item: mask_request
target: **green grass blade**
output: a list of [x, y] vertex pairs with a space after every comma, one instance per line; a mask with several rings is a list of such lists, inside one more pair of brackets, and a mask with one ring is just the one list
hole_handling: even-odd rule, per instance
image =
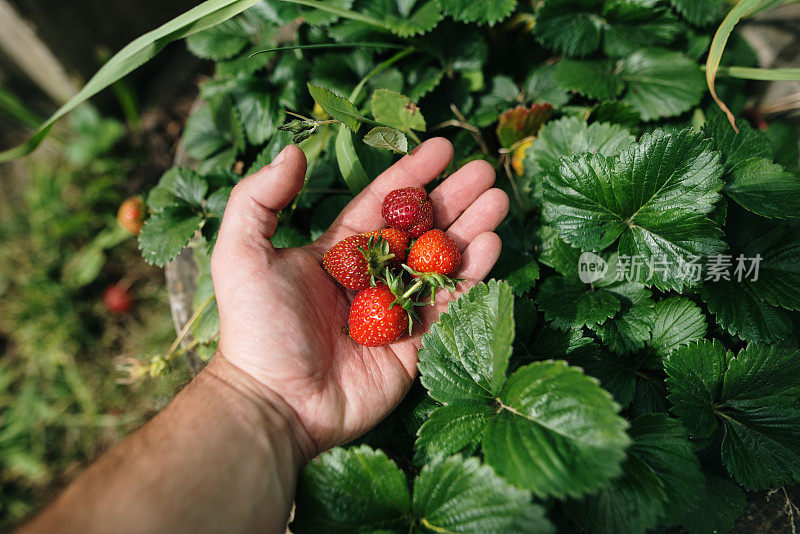
[[13, 93], [4, 87], [0, 85], [0, 115], [4, 115], [24, 126], [30, 128], [35, 128], [41, 123], [41, 118]]
[[38, 146], [47, 135], [52, 125], [79, 105], [150, 60], [168, 44], [204, 30], [231, 18], [257, 3], [259, 0], [208, 0], [175, 18], [158, 28], [134, 40], [111, 58], [89, 81], [78, 93], [50, 117], [26, 143], [0, 153], [0, 162], [9, 161], [29, 154]]
[[403, 48], [403, 45], [397, 44], [377, 42], [346, 42], [344, 43], [326, 43], [303, 45], [284, 46], [266, 49], [255, 52], [246, 58], [249, 59], [257, 55], [265, 53], [274, 52], [294, 50], [342, 48], [385, 48], [394, 49]]
[[766, 81], [800, 81], [800, 69], [794, 68], [777, 68], [773, 69], [765, 68], [759, 68], [739, 67], [733, 66], [731, 67], [719, 67], [717, 72], [718, 76], [724, 76], [742, 79]]
[[751, 14], [768, 3], [773, 0], [742, 0], [732, 8], [719, 27], [712, 40], [706, 64], [706, 81], [712, 97], [720, 108], [727, 116], [734, 130], [738, 131], [735, 125], [735, 118], [730, 110], [717, 94], [715, 88], [715, 80], [718, 73], [720, 62], [729, 37], [737, 23], [743, 18]]

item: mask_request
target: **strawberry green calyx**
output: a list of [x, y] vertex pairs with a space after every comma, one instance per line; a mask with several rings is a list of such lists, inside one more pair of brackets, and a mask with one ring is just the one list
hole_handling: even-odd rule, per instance
[[453, 294], [456, 290], [456, 285], [465, 279], [453, 278], [437, 272], [421, 272], [413, 269], [407, 265], [403, 263], [402, 268], [413, 276], [415, 280], [411, 287], [416, 291], [424, 291], [430, 293], [430, 299], [429, 303], [432, 307], [435, 303], [435, 294], [438, 289], [445, 289]]
[[395, 297], [393, 305], [397, 305], [404, 309], [407, 313], [409, 318], [409, 334], [411, 334], [414, 321], [420, 322], [420, 319], [413, 308], [419, 305], [413, 297], [420, 288], [415, 284], [409, 288], [404, 282], [401, 275], [396, 275], [387, 268], [384, 272], [383, 278], [389, 289]]
[[356, 248], [363, 254], [367, 267], [367, 271], [370, 277], [370, 285], [374, 287], [385, 279], [386, 266], [397, 256], [390, 251], [390, 245], [388, 241], [380, 236], [370, 236], [365, 247], [359, 246]]

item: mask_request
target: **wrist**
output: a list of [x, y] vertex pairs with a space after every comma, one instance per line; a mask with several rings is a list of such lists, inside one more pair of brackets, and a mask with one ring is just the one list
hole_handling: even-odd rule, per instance
[[219, 384], [230, 389], [236, 397], [236, 403], [248, 422], [254, 417], [257, 425], [267, 433], [269, 439], [284, 437], [288, 439], [300, 466], [311, 460], [318, 452], [318, 447], [306, 430], [294, 409], [279, 395], [258, 381], [227, 359], [221, 352], [218, 352], [200, 376], [205, 374]]

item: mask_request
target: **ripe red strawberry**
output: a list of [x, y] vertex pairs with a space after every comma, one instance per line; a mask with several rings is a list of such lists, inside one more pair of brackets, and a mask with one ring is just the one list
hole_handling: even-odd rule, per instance
[[395, 190], [385, 196], [382, 206], [382, 216], [390, 227], [405, 231], [412, 238], [417, 238], [433, 226], [433, 207], [424, 188], [418, 187], [408, 187]]
[[348, 237], [338, 242], [323, 255], [323, 265], [327, 272], [346, 288], [358, 291], [370, 287], [372, 281], [380, 276], [385, 268], [394, 257], [391, 251], [391, 243], [387, 240], [363, 234]]
[[380, 346], [392, 343], [409, 330], [409, 314], [401, 305], [396, 303], [396, 295], [384, 284], [365, 289], [358, 293], [352, 303], [349, 316], [349, 333], [353, 340], [362, 345], [369, 346]]
[[363, 234], [364, 236], [381, 237], [388, 242], [389, 248], [389, 253], [394, 255], [391, 261], [391, 265], [398, 266], [406, 259], [409, 242], [409, 237], [405, 232], [392, 228], [384, 228], [386, 229], [377, 230]]
[[125, 230], [134, 235], [138, 235], [142, 228], [144, 222], [145, 212], [145, 207], [143, 201], [138, 197], [130, 197], [121, 204], [118, 211], [117, 218], [118, 222]]
[[116, 314], [124, 314], [128, 312], [132, 306], [133, 302], [133, 299], [128, 291], [124, 288], [117, 284], [111, 284], [105, 291], [103, 297], [103, 302], [106, 309], [110, 312]]
[[417, 239], [408, 255], [408, 267], [420, 273], [436, 273], [447, 276], [454, 274], [459, 268], [461, 260], [461, 255], [457, 246], [453, 239], [439, 229], [434, 229], [425, 233]]

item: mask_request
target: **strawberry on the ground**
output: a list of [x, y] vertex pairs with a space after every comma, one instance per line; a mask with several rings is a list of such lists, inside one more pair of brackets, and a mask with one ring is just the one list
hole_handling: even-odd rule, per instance
[[[346, 238], [338, 242], [323, 255], [323, 266], [330, 275], [346, 288], [358, 291], [368, 287], [383, 274], [384, 270], [395, 257], [391, 250], [391, 242], [380, 237], [358, 234]], [[405, 250], [402, 254], [405, 258]]]
[[118, 284], [111, 284], [105, 291], [103, 297], [103, 302], [106, 309], [110, 312], [116, 314], [126, 314], [131, 308], [133, 303], [133, 299], [125, 287], [123, 287]]
[[433, 206], [424, 188], [418, 187], [408, 187], [395, 190], [387, 194], [382, 204], [382, 216], [389, 226], [404, 231], [412, 238], [417, 238], [430, 229], [433, 225]]
[[144, 223], [145, 211], [145, 207], [143, 201], [138, 197], [130, 197], [123, 202], [120, 206], [117, 215], [118, 222], [125, 230], [134, 235], [138, 235], [140, 232]]
[[446, 276], [451, 276], [458, 270], [461, 260], [461, 254], [454, 240], [442, 231], [438, 229], [433, 229], [420, 236], [414, 244], [409, 252], [407, 264], [410, 268], [419, 273], [436, 273]]
[[369, 237], [381, 237], [388, 242], [389, 248], [389, 252], [395, 256], [391, 261], [392, 265], [398, 266], [406, 259], [409, 242], [409, 237], [405, 232], [392, 228], [386, 228], [362, 234]]
[[349, 334], [357, 343], [367, 346], [380, 346], [392, 343], [409, 330], [410, 321], [408, 312], [397, 302], [397, 298], [388, 286], [382, 284], [377, 286], [364, 289], [357, 294], [351, 305], [348, 323], [349, 327]]

